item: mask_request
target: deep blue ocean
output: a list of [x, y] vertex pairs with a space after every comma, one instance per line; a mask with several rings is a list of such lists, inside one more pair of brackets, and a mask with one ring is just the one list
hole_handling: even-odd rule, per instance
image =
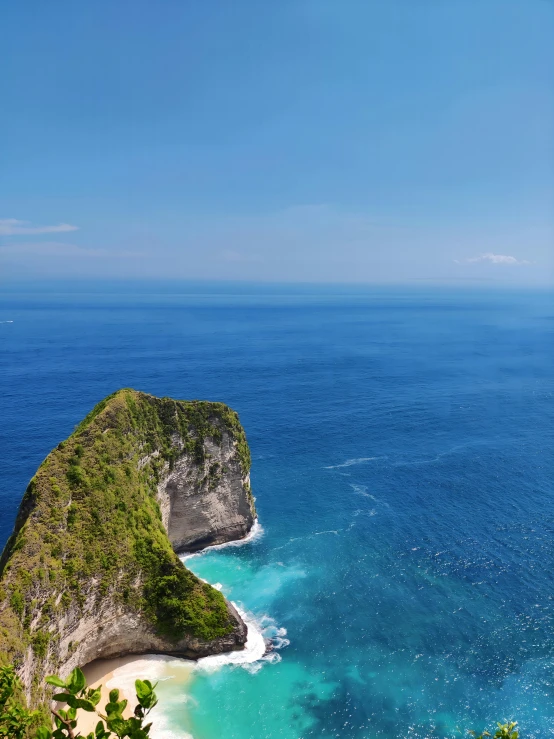
[[189, 561], [194, 571], [211, 581], [281, 641], [277, 657], [254, 665], [199, 671], [183, 692], [168, 680], [166, 719], [175, 736], [184, 729], [197, 739], [412, 738], [460, 736], [508, 717], [520, 720], [523, 738], [554, 736], [554, 346], [554, 294], [546, 292], [443, 288], [285, 288], [253, 286], [166, 286], [158, 289], [114, 285], [101, 289], [5, 291], [0, 298], [1, 453], [0, 458], [1, 543], [9, 536], [22, 492], [42, 459], [102, 397], [125, 385], [161, 396], [225, 401], [239, 412], [253, 453], [252, 483], [264, 535], [247, 545], [214, 551]]

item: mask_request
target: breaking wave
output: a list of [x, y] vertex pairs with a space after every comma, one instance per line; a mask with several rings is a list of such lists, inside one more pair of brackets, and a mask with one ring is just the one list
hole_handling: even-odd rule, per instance
[[[273, 664], [282, 660], [277, 651], [289, 645], [286, 629], [278, 626], [271, 617], [265, 616], [258, 620], [252, 615], [233, 603], [247, 627], [247, 640], [244, 650], [209, 656], [195, 661], [160, 655], [146, 655], [115, 669], [111, 678], [105, 683], [108, 689], [119, 688], [124, 696], [131, 700], [135, 693], [135, 679], [148, 679], [154, 682], [162, 682], [173, 680], [186, 684], [197, 671], [214, 672], [225, 666], [240, 667], [255, 675], [265, 664]], [[171, 704], [175, 702], [174, 698], [169, 704], [165, 701], [162, 709], [159, 704], [151, 714], [154, 735], [162, 739], [193, 739], [192, 735], [183, 730], [176, 731], [171, 716]], [[190, 700], [186, 692], [179, 696], [179, 702], [186, 703]]]
[[220, 544], [209, 546], [198, 552], [182, 555], [179, 558], [184, 562], [192, 558], [201, 556], [209, 552], [223, 549], [231, 547], [238, 547], [259, 540], [264, 535], [264, 530], [256, 517], [251, 529], [246, 536], [241, 539], [227, 542]]
[[349, 459], [344, 462], [340, 464], [335, 465], [325, 466], [324, 469], [337, 469], [344, 468], [365, 463], [365, 462], [377, 460], [383, 457], [365, 457], [363, 458], [359, 458]]
[[200, 669], [208, 671], [214, 671], [225, 665], [234, 665], [246, 667], [262, 660], [267, 650], [264, 635], [260, 626], [252, 615], [247, 613], [243, 610], [235, 603], [232, 604], [237, 610], [247, 627], [247, 639], [244, 650], [212, 655], [199, 659], [195, 664], [196, 669]]
[[[125, 696], [132, 699], [135, 689], [134, 685], [136, 678], [149, 679], [156, 682], [175, 681], [185, 684], [194, 678], [194, 674], [199, 672], [210, 673], [215, 672], [226, 666], [245, 669], [253, 675], [263, 668], [264, 664], [273, 664], [282, 660], [279, 651], [289, 645], [286, 629], [278, 626], [272, 617], [265, 615], [261, 619], [246, 611], [239, 604], [232, 602], [247, 627], [247, 640], [243, 650], [207, 656], [196, 661], [160, 655], [147, 655], [115, 669], [112, 677], [107, 683], [108, 688], [119, 687]], [[153, 734], [160, 739], [193, 739], [192, 735], [184, 730], [176, 730], [171, 708], [176, 699], [164, 703], [163, 711], [159, 706], [152, 712]], [[214, 550], [240, 546], [258, 540], [263, 536], [264, 531], [257, 518], [248, 535], [240, 540], [208, 547], [200, 552], [180, 557], [183, 562], [193, 557], [197, 557]], [[180, 693], [178, 700], [185, 703], [191, 700], [186, 689]], [[223, 587], [219, 581], [212, 586], [221, 592]]]
[[[240, 666], [252, 672], [256, 672], [263, 666], [263, 662], [274, 662], [279, 661], [280, 657], [275, 651], [289, 645], [289, 640], [285, 639], [286, 629], [278, 628], [271, 617], [267, 616], [258, 619], [252, 614], [242, 609], [240, 605], [231, 601], [247, 627], [247, 640], [244, 650], [208, 656], [200, 659], [194, 663], [195, 668], [210, 671], [214, 671], [225, 665]], [[264, 535], [264, 529], [256, 518], [249, 533], [242, 539], [208, 547], [199, 552], [181, 556], [181, 560], [185, 562], [194, 557], [198, 557], [210, 552], [231, 547], [238, 547], [258, 540]], [[221, 592], [223, 585], [218, 582], [212, 586]], [[268, 652], [268, 644], [272, 645]]]

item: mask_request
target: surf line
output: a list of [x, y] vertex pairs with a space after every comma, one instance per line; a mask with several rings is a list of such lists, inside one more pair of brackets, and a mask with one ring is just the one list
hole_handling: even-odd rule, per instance
[[250, 530], [246, 536], [240, 539], [219, 544], [211, 545], [197, 552], [181, 555], [180, 558], [183, 563], [188, 560], [196, 557], [200, 557], [209, 552], [231, 547], [239, 547], [251, 542], [259, 540], [264, 535], [264, 530], [256, 517]]
[[[146, 678], [161, 683], [172, 680], [182, 681], [184, 675], [187, 685], [200, 670], [206, 673], [215, 672], [225, 665], [241, 667], [252, 673], [258, 672], [266, 662], [278, 662], [281, 658], [276, 651], [269, 651], [263, 631], [267, 629], [234, 602], [233, 605], [247, 626], [247, 638], [244, 650], [217, 655], [211, 655], [195, 661], [171, 656], [149, 654], [115, 669], [106, 683], [108, 689], [115, 687], [121, 689], [125, 697], [131, 700], [134, 696], [134, 683], [137, 678]], [[193, 739], [192, 735], [181, 727], [175, 727], [171, 714], [172, 701], [166, 702], [165, 697], [163, 702], [158, 704], [151, 716], [155, 735], [161, 739]], [[179, 556], [183, 562], [194, 557], [200, 556], [212, 550], [233, 546], [239, 546], [259, 539], [263, 534], [263, 529], [256, 519], [248, 535], [241, 540], [208, 547], [200, 552]], [[271, 638], [274, 643], [273, 649], [280, 649], [288, 644], [285, 629], [279, 629], [275, 628], [275, 636]], [[219, 590], [223, 587], [217, 582], [214, 587]], [[262, 621], [268, 620], [273, 624], [273, 620], [265, 616]]]
[[[248, 613], [236, 603], [230, 601], [243, 620], [247, 628], [247, 640], [243, 650], [213, 655], [201, 658], [196, 661], [196, 668], [208, 671], [214, 671], [225, 665], [239, 665], [251, 672], [257, 672], [262, 666], [262, 661], [273, 662], [280, 661], [280, 656], [274, 650], [289, 644], [288, 640], [282, 638], [286, 633], [284, 629], [278, 629], [277, 633], [280, 638], [276, 640], [272, 638], [266, 639], [260, 625], [252, 615]], [[249, 533], [242, 539], [209, 546], [199, 552], [183, 555], [179, 558], [186, 564], [188, 560], [202, 556], [212, 551], [233, 547], [238, 547], [259, 540], [263, 535], [264, 529], [256, 518]], [[219, 590], [223, 587], [219, 584], [207, 583]], [[202, 578], [203, 582], [209, 582]]]

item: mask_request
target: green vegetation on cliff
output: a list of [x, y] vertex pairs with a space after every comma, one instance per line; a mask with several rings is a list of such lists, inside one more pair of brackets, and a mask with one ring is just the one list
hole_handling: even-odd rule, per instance
[[233, 438], [245, 476], [250, 468], [250, 455], [246, 439], [236, 413], [221, 403], [177, 401], [124, 389], [106, 398], [82, 421], [71, 436], [48, 455], [29, 484], [23, 499], [14, 532], [7, 544], [0, 563], [0, 660], [18, 663], [30, 644], [37, 659], [44, 659], [59, 634], [48, 627], [70, 606], [82, 606], [91, 596], [100, 600], [108, 594], [124, 607], [142, 612], [158, 633], [175, 640], [187, 634], [207, 641], [228, 634], [232, 629], [226, 604], [221, 594], [195, 577], [175, 555], [164, 528], [156, 495], [161, 476], [185, 451], [199, 464], [209, 463], [205, 440], [220, 444], [224, 431]]

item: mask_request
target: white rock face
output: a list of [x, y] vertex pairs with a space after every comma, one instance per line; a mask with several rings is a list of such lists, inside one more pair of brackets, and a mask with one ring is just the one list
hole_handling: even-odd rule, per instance
[[255, 517], [249, 477], [243, 473], [235, 445], [228, 433], [223, 432], [221, 444], [217, 445], [209, 440], [203, 443], [208, 456], [201, 466], [187, 454], [178, 459], [170, 472], [167, 467], [167, 476], [158, 487], [158, 497], [164, 523], [174, 550], [178, 552], [194, 552], [209, 546], [243, 538], [252, 527]]
[[[62, 636], [59, 645], [60, 675], [65, 678], [74, 667], [84, 665], [96, 659], [104, 659], [133, 654], [164, 654], [194, 659], [244, 648], [247, 636], [247, 629], [241, 618], [232, 605], [228, 602], [228, 608], [235, 625], [234, 630], [227, 636], [208, 642], [189, 637], [173, 642], [156, 634], [148, 622], [138, 612], [127, 612], [114, 606], [107, 598], [98, 609], [95, 598], [85, 605], [84, 613], [70, 610], [59, 625]], [[32, 676], [34, 658], [31, 648], [28, 652], [23, 674], [24, 679]]]

